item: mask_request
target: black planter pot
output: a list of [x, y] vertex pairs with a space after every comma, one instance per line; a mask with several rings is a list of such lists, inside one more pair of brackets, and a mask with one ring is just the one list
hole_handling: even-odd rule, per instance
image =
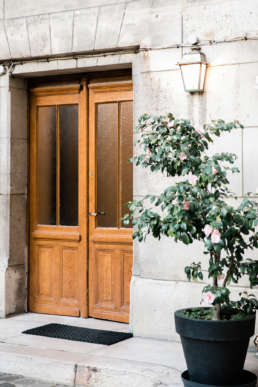
[[[223, 321], [191, 319], [182, 315], [182, 310], [177, 310], [175, 314], [176, 331], [181, 337], [185, 357], [188, 369], [187, 380], [206, 385], [220, 386], [239, 385], [239, 380], [243, 380], [243, 369], [250, 337], [254, 334], [255, 322], [255, 314], [251, 315], [244, 319], [232, 321], [222, 320]], [[243, 381], [242, 385], [245, 385]]]
[[[237, 384], [234, 384], [234, 387], [256, 387], [257, 381], [257, 376], [252, 373], [248, 371], [243, 370], [238, 381], [237, 380]], [[182, 377], [183, 381], [185, 387], [230, 387], [227, 385], [217, 385], [219, 386], [214, 385], [202, 384], [196, 382], [190, 381], [188, 371], [186, 371], [182, 373]], [[232, 384], [231, 387], [233, 387]]]

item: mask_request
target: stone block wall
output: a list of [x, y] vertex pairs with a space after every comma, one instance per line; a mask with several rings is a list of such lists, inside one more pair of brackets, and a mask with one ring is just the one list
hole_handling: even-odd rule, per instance
[[27, 99], [26, 82], [18, 79], [10, 79], [8, 75], [0, 77], [0, 109], [1, 115], [0, 124], [0, 209], [0, 274], [1, 292], [0, 303], [0, 318], [9, 314], [21, 312], [26, 309], [26, 273], [27, 251], [27, 235], [26, 231], [27, 217], [27, 118]]
[[[153, 49], [133, 54], [98, 56], [66, 60], [59, 59], [49, 62], [34, 62], [16, 65], [12, 76], [25, 78], [30, 76], [119, 68], [131, 64], [133, 71], [135, 125], [139, 115], [145, 112], [159, 114], [171, 111], [178, 117], [191, 119], [197, 126], [214, 119], [221, 118], [226, 120], [239, 119], [246, 127], [218, 140], [211, 151], [231, 151], [238, 154], [238, 163], [241, 173], [231, 178], [231, 187], [240, 198], [248, 191], [256, 191], [258, 184], [257, 166], [258, 160], [258, 92], [256, 81], [258, 74], [258, 0], [162, 0], [40, 0], [36, 2], [32, 0], [0, 0], [0, 62], [5, 59], [43, 55], [52, 55], [137, 45]], [[9, 86], [9, 80], [6, 76], [0, 78], [0, 139], [0, 239], [0, 291], [8, 292], [8, 299], [12, 300], [23, 280], [26, 251], [26, 160], [18, 153], [26, 152], [26, 105], [17, 103], [27, 96], [19, 80], [15, 87]], [[187, 283], [183, 271], [184, 265], [194, 259], [201, 259], [205, 263], [199, 243], [186, 248], [165, 238], [159, 243], [149, 238], [146, 243], [135, 243], [133, 273], [131, 285], [131, 326], [135, 335], [177, 340], [173, 324], [173, 310], [182, 307], [199, 303], [202, 283]], [[207, 58], [208, 70], [204, 95], [190, 95], [184, 92], [180, 73], [177, 63], [188, 48], [176, 48], [176, 44], [192, 44], [198, 36], [201, 42], [206, 41], [202, 48]], [[151, 174], [146, 170], [134, 168], [134, 191], [135, 199], [149, 193], [158, 193], [171, 182], [159, 174]], [[1, 315], [14, 308], [4, 305], [1, 297], [0, 304]], [[8, 278], [9, 284], [17, 282], [16, 289], [3, 285], [3, 278]], [[242, 288], [234, 287], [232, 291], [236, 293], [246, 287], [244, 282]], [[251, 252], [254, 258], [258, 257], [258, 252]], [[249, 40], [238, 41], [245, 35]], [[232, 42], [223, 42], [229, 39], [237, 39]], [[17, 309], [22, 305], [17, 300]]]

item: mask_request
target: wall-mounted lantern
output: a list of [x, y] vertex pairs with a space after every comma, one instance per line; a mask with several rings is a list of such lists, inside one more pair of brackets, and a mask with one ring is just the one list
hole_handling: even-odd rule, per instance
[[205, 75], [206, 75], [207, 63], [205, 59], [205, 55], [200, 51], [200, 47], [194, 47], [190, 53], [183, 55], [182, 61], [177, 64], [180, 66], [183, 83], [185, 91], [191, 93], [201, 93], [204, 91]]

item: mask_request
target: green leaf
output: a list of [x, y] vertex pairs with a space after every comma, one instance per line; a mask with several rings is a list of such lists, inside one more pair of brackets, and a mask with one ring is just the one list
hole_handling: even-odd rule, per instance
[[181, 238], [184, 244], [189, 244], [190, 243], [190, 239], [186, 233], [182, 233], [182, 237]]

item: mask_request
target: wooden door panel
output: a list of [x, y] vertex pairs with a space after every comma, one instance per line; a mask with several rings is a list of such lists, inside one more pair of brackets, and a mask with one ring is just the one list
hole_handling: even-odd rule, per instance
[[37, 269], [38, 278], [37, 283], [38, 288], [37, 297], [54, 302], [54, 292], [53, 285], [54, 287], [53, 277], [52, 262], [53, 258], [56, 254], [55, 255], [55, 250], [56, 250], [54, 246], [38, 246], [36, 250], [36, 257], [35, 257]]
[[112, 249], [97, 247], [95, 247], [94, 255], [95, 255], [95, 266], [93, 270], [95, 270], [94, 282], [96, 286], [95, 287], [95, 305], [106, 305], [107, 308], [114, 306], [113, 300], [112, 277], [113, 279], [112, 266], [112, 257], [113, 253]]
[[87, 125], [86, 114], [87, 98], [86, 81], [81, 86], [49, 87], [38, 88], [31, 90], [30, 123], [30, 253], [29, 311], [34, 312], [87, 317], [87, 215], [87, 181], [86, 177], [87, 169]]
[[79, 255], [77, 246], [57, 246], [56, 241], [51, 244], [38, 241], [34, 243], [34, 248], [31, 253], [30, 282], [30, 310], [42, 313], [54, 313], [55, 307], [58, 314], [79, 315], [78, 275]]
[[61, 285], [61, 292], [60, 297], [62, 302], [69, 302], [73, 301], [73, 302], [78, 300], [78, 288], [77, 279], [79, 274], [78, 255], [79, 255], [78, 248], [66, 247], [61, 247], [61, 260], [60, 264], [61, 270], [61, 277], [60, 281]]
[[[90, 246], [89, 263], [89, 314], [93, 317], [125, 322], [129, 322], [130, 294], [130, 286], [132, 263], [132, 230], [123, 226], [121, 218], [125, 210], [122, 201], [132, 200], [132, 166], [127, 164], [129, 159], [132, 155], [132, 135], [133, 131], [132, 108], [132, 82], [126, 82], [122, 84], [116, 83], [109, 85], [90, 85], [90, 94], [89, 98], [90, 108], [89, 141], [90, 151], [89, 170], [90, 174], [89, 191], [89, 207], [91, 215], [89, 219], [89, 242]], [[126, 178], [122, 178], [123, 173], [126, 173]], [[129, 193], [125, 194], [126, 185]]]
[[91, 317], [110, 319], [123, 322], [128, 322], [129, 309], [130, 305], [130, 286], [132, 262], [132, 246], [127, 246], [126, 251], [123, 246], [107, 244], [100, 244], [96, 243], [93, 248], [92, 255], [95, 258], [91, 260], [90, 270], [90, 282], [92, 285], [90, 288], [90, 313]]

